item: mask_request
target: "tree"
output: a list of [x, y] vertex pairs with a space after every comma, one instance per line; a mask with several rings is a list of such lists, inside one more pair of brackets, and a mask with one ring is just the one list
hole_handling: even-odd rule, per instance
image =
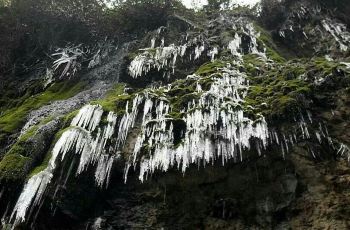
[[274, 28], [285, 19], [286, 14], [285, 3], [287, 1], [275, 0], [261, 0], [261, 13], [260, 18], [265, 26], [268, 28]]
[[115, 8], [110, 10], [110, 15], [113, 22], [112, 24], [114, 28], [118, 28], [120, 32], [125, 33], [129, 33], [138, 34], [143, 33], [146, 31], [155, 29], [166, 25], [168, 16], [172, 14], [179, 9], [184, 7], [179, 0], [125, 0], [123, 1], [119, 1], [115, 6]]
[[208, 4], [207, 4], [206, 8], [210, 10], [220, 10], [222, 8], [228, 8], [230, 5], [230, 0], [208, 0]]

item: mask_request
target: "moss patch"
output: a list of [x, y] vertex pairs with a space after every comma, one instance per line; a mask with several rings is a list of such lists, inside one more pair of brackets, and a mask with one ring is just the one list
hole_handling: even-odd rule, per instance
[[[55, 145], [60, 138], [64, 132], [70, 129], [70, 127], [64, 126], [61, 130], [56, 133], [53, 141], [49, 151], [47, 153], [43, 161], [37, 166], [32, 170], [28, 176], [29, 178], [39, 173], [45, 169], [46, 169], [50, 160], [52, 156], [52, 150]], [[76, 112], [71, 112], [74, 113]]]
[[45, 158], [41, 164], [33, 169], [30, 173], [28, 177], [29, 178], [30, 178], [35, 175], [39, 173], [45, 169], [46, 169], [50, 160], [52, 155], [50, 150], [49, 152], [45, 157]]
[[215, 60], [217, 61], [205, 63], [204, 65], [200, 66], [198, 70], [195, 73], [195, 74], [203, 76], [207, 76], [211, 74], [216, 73], [218, 68], [222, 68], [226, 66], [227, 65], [226, 62], [221, 61], [219, 60]]
[[[23, 179], [26, 175], [28, 169], [29, 171], [32, 163], [32, 159], [33, 158], [29, 157], [31, 151], [30, 147], [34, 147], [27, 141], [32, 137], [36, 135], [39, 128], [43, 125], [51, 121], [53, 118], [47, 118], [37, 125], [30, 128], [27, 132], [23, 134], [4, 156], [4, 158], [0, 161], [0, 165], [3, 165], [0, 171], [0, 179], [11, 180], [17, 181]], [[11, 166], [5, 166], [10, 160], [20, 159], [19, 164], [11, 164]]]
[[27, 141], [33, 136], [35, 135], [37, 131], [39, 126], [34, 126], [25, 133], [19, 139], [11, 148], [5, 155], [3, 159], [0, 162], [0, 180], [22, 180], [26, 173], [26, 166], [29, 167], [28, 165], [32, 160], [32, 158], [28, 157]]
[[54, 84], [42, 93], [31, 97], [16, 105], [16, 107], [7, 110], [0, 118], [0, 131], [8, 133], [13, 133], [20, 128], [29, 112], [49, 103], [53, 101], [59, 100], [63, 100], [71, 97], [75, 95], [83, 89], [86, 84], [83, 82], [73, 83], [69, 81], [67, 82], [62, 82]]
[[250, 85], [247, 97], [245, 99], [245, 106], [251, 106], [255, 109], [255, 113], [260, 113], [269, 118], [289, 114], [287, 115], [292, 115], [298, 112], [300, 108], [306, 107], [306, 103], [305, 98], [310, 95], [312, 88], [311, 84], [304, 79], [299, 77], [307, 71], [302, 65], [290, 63], [288, 63], [280, 69], [273, 69], [269, 70], [263, 69], [261, 74], [257, 76], [251, 74], [249, 70], [248, 74], [251, 87]]
[[281, 54], [276, 51], [277, 50], [281, 50], [281, 48], [277, 46], [274, 42], [272, 37], [271, 34], [258, 25], [256, 24], [254, 24], [255, 29], [259, 32], [260, 32], [260, 37], [256, 40], [258, 40], [258, 43], [262, 43], [265, 44], [266, 49], [266, 53], [269, 58], [276, 62], [281, 63], [285, 62], [286, 60]]
[[20, 154], [15, 153], [13, 154], [9, 154], [4, 157], [0, 163], [0, 179], [5, 181], [12, 180], [17, 180], [25, 177], [25, 168], [27, 164], [31, 161], [31, 158], [25, 157]]
[[113, 111], [118, 114], [124, 114], [125, 110], [126, 102], [132, 99], [133, 99], [134, 96], [130, 94], [124, 94], [124, 92], [126, 85], [123, 83], [118, 83], [120, 84], [116, 84], [114, 88], [107, 93], [106, 97], [100, 100], [94, 101], [93, 100], [92, 104], [98, 104], [102, 106], [104, 110], [109, 111]]

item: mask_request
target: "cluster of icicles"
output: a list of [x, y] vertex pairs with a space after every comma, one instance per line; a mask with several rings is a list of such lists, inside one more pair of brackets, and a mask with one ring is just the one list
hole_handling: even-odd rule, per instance
[[341, 51], [345, 52], [347, 51], [350, 44], [350, 34], [347, 30], [347, 26], [345, 24], [339, 23], [333, 20], [326, 18], [328, 19], [322, 20], [322, 25], [325, 30], [330, 33], [339, 45]]
[[[50, 159], [46, 168], [42, 171], [30, 178], [24, 188], [15, 206], [10, 219], [14, 219], [14, 226], [24, 221], [30, 207], [38, 206], [41, 202], [44, 194], [54, 175], [58, 163], [64, 161], [68, 154], [72, 152], [80, 156], [80, 160], [76, 175], [80, 174], [91, 164], [97, 164], [95, 174], [95, 178], [97, 185], [102, 187], [104, 184], [108, 184], [108, 180], [111, 168], [114, 160], [120, 156], [117, 154], [108, 154], [109, 150], [106, 149], [106, 144], [111, 138], [115, 131], [117, 117], [114, 113], [110, 112], [107, 117], [107, 123], [103, 129], [97, 127], [100, 123], [103, 112], [102, 108], [98, 105], [89, 105], [82, 108], [72, 121], [71, 126], [68, 130], [64, 132], [55, 145], [52, 151]], [[98, 131], [95, 138], [91, 135], [93, 131]], [[120, 144], [125, 140], [119, 140]]]
[[[217, 159], [222, 159], [222, 164], [231, 159], [238, 161], [243, 160], [243, 151], [251, 148], [252, 141], [260, 152], [260, 148], [266, 148], [269, 134], [267, 124], [263, 116], [254, 121], [245, 116], [242, 107], [243, 100], [247, 93], [248, 85], [245, 75], [235, 70], [225, 68], [221, 70], [222, 76], [212, 76], [213, 83], [208, 91], [202, 91], [200, 83], [197, 86], [196, 94], [200, 95], [198, 99], [189, 102], [187, 108], [184, 108], [182, 112], [186, 114], [183, 119], [186, 125], [186, 128], [181, 137], [181, 143], [174, 145], [173, 121], [168, 117], [171, 110], [169, 103], [165, 100], [152, 98], [152, 95], [146, 95], [146, 100], [144, 106], [142, 119], [141, 132], [137, 139], [132, 157], [127, 167], [140, 165], [140, 172], [139, 179], [142, 181], [156, 170], [166, 171], [171, 167], [175, 166], [184, 172], [188, 168], [190, 164], [194, 163], [206, 165], [213, 162]], [[147, 155], [140, 156], [142, 148], [146, 146], [151, 149]], [[195, 75], [190, 78], [197, 78]]]
[[[266, 52], [265, 54], [266, 48], [264, 47], [259, 47], [259, 45], [257, 41], [260, 36], [260, 33], [256, 31], [252, 23], [247, 23], [246, 25], [242, 25], [240, 29], [242, 31], [242, 35], [236, 32], [235, 35], [234, 39], [230, 41], [228, 45], [228, 49], [230, 50], [232, 55], [241, 59], [242, 55], [243, 54], [244, 54], [242, 46], [243, 36], [247, 36], [250, 40], [248, 46], [248, 53], [255, 54], [257, 55], [264, 60], [267, 60]], [[234, 28], [236, 31], [238, 30], [235, 26]]]
[[[301, 118], [295, 120], [299, 125], [293, 134], [281, 135], [276, 131], [270, 130], [263, 116], [258, 115], [256, 121], [244, 116], [243, 104], [249, 85], [245, 75], [228, 66], [220, 70], [220, 74], [210, 75], [212, 83], [208, 91], [202, 89], [199, 76], [195, 75], [188, 76], [189, 80], [197, 80], [197, 86], [194, 95], [196, 95], [181, 112], [185, 128], [175, 137], [176, 122], [171, 115], [173, 109], [165, 97], [157, 96], [151, 88], [135, 96], [131, 103], [126, 104], [125, 114], [119, 117], [113, 111], [105, 115], [100, 105], [87, 105], [82, 108], [72, 121], [70, 128], [64, 132], [53, 148], [51, 158], [46, 169], [31, 177], [26, 184], [15, 206], [9, 221], [15, 226], [24, 221], [31, 215], [35, 207], [40, 207], [47, 188], [54, 176], [58, 166], [61, 162], [75, 155], [79, 160], [76, 171], [77, 176], [86, 170], [89, 165], [95, 165], [95, 180], [97, 185], [101, 187], [108, 184], [113, 164], [119, 157], [124, 146], [131, 128], [135, 126], [136, 120], [142, 121], [133, 151], [125, 166], [125, 183], [130, 167], [139, 168], [139, 178], [142, 182], [156, 170], [163, 171], [176, 167], [183, 172], [192, 164], [203, 165], [212, 164], [217, 160], [221, 160], [223, 166], [229, 159], [237, 162], [242, 161], [249, 156], [244, 156], [244, 151], [254, 148], [260, 156], [269, 144], [276, 144], [281, 146], [283, 155], [300, 139], [312, 138], [308, 128], [308, 123], [312, 123], [311, 113], [308, 113], [308, 119]], [[320, 142], [329, 136], [327, 130], [320, 125], [319, 131], [316, 131], [315, 136]], [[164, 93], [173, 89], [171, 84], [167, 87], [161, 87]], [[343, 145], [339, 151], [343, 154], [348, 152]], [[106, 117], [106, 121], [100, 121]]]
[[[339, 22], [337, 20], [326, 18], [321, 21], [321, 27], [317, 26], [315, 29], [322, 33], [323, 36], [322, 30], [330, 34], [334, 39], [338, 43], [340, 51], [344, 52], [348, 51], [350, 43], [350, 33], [347, 28], [347, 25]], [[304, 20], [308, 20], [308, 19], [316, 16], [320, 16], [321, 10], [321, 6], [317, 5], [311, 8], [301, 5], [298, 11], [294, 12], [293, 16], [294, 16], [296, 21]], [[293, 20], [289, 20], [286, 25], [283, 26], [279, 31], [280, 37], [286, 38], [286, 31], [295, 32], [293, 26], [300, 30], [301, 25], [294, 25]], [[307, 35], [303, 29], [303, 34], [307, 40], [309, 39]]]
[[[182, 142], [175, 147], [174, 142], [173, 122], [169, 115], [171, 111], [169, 102], [146, 92], [135, 96], [130, 106], [127, 102], [125, 114], [119, 119], [112, 111], [107, 115], [107, 122], [102, 123], [103, 111], [100, 105], [87, 105], [83, 107], [72, 121], [70, 128], [64, 132], [55, 145], [47, 167], [39, 173], [31, 177], [26, 184], [15, 206], [10, 219], [14, 226], [26, 220], [27, 213], [32, 213], [33, 208], [40, 205], [46, 190], [54, 176], [58, 164], [66, 159], [70, 153], [78, 156], [80, 160], [75, 175], [81, 174], [90, 165], [96, 165], [95, 178], [97, 186], [107, 185], [113, 162], [120, 157], [120, 152], [124, 145], [130, 129], [134, 126], [137, 117], [142, 115], [142, 126], [132, 156], [126, 167], [125, 180], [130, 166], [140, 165], [140, 181], [144, 180], [147, 174], [151, 173], [158, 169], [166, 172], [170, 166], [180, 166], [183, 172], [192, 163], [200, 163], [202, 160], [204, 164], [212, 162], [217, 158], [222, 158], [223, 164], [229, 159], [242, 159], [243, 150], [250, 148], [251, 139], [255, 138], [258, 146], [266, 147], [268, 136], [268, 128], [263, 116], [255, 122], [244, 116], [241, 106], [249, 85], [244, 75], [235, 70], [224, 68], [222, 72], [222, 77], [213, 77], [214, 81], [209, 91], [203, 92], [199, 83], [195, 93], [202, 95], [199, 99], [191, 101], [182, 111], [186, 114], [183, 119], [187, 126], [182, 135]], [[140, 151], [144, 146], [149, 146], [148, 151]], [[138, 112], [143, 109], [143, 115]]]
[[[177, 46], [174, 43], [168, 46], [164, 46], [164, 38], [161, 39], [161, 43], [159, 47], [155, 47], [157, 39], [152, 37], [150, 48], [141, 49], [142, 53], [136, 56], [132, 61], [128, 69], [130, 76], [137, 78], [146, 74], [153, 69], [158, 71], [170, 68], [173, 74], [178, 60], [178, 58], [183, 58], [188, 55], [190, 61], [199, 59], [205, 51], [212, 62], [219, 53], [219, 47], [215, 45], [213, 46], [204, 42], [205, 40], [201, 34], [199, 36], [192, 39], [185, 38], [185, 44]], [[234, 38], [223, 49], [229, 49], [232, 55], [240, 60], [244, 54], [243, 43], [243, 36], [248, 37], [249, 43], [246, 52], [258, 55], [258, 56], [264, 60], [268, 60], [265, 51], [265, 47], [259, 47], [258, 40], [260, 33], [256, 31], [252, 23], [242, 24], [238, 29], [237, 25], [232, 27], [236, 31], [241, 31], [240, 33], [236, 32]], [[164, 75], [169, 77], [170, 72], [165, 70]]]
[[[186, 37], [186, 43], [177, 47], [174, 43], [168, 46], [164, 46], [164, 38], [161, 39], [161, 43], [159, 47], [155, 47], [156, 42], [156, 38], [151, 39], [151, 48], [141, 49], [142, 53], [136, 56], [131, 63], [128, 69], [130, 74], [133, 78], [137, 78], [148, 73], [152, 68], [159, 71], [162, 69], [170, 69], [174, 72], [177, 62], [179, 58], [183, 58], [188, 52], [189, 54], [190, 60], [194, 59], [195, 60], [199, 58], [205, 50], [205, 46], [204, 42], [200, 36], [193, 38], [188, 42]], [[213, 60], [218, 51], [214, 48], [214, 49], [208, 52], [208, 56], [210, 55]], [[163, 75], [168, 74], [169, 77], [170, 72], [165, 71]], [[191, 47], [191, 51], [189, 50]]]
[[[295, 22], [298, 22], [307, 20], [311, 18], [311, 17], [315, 17], [319, 15], [320, 14], [322, 9], [320, 5], [311, 6], [307, 6], [301, 3], [298, 8], [292, 11], [292, 13], [289, 17], [289, 18], [282, 27], [279, 31], [280, 38], [281, 37], [286, 38], [286, 32], [295, 32], [294, 27], [298, 29], [300, 29], [301, 25], [295, 25]], [[302, 30], [302, 32], [305, 38], [308, 39], [308, 37], [304, 30]]]

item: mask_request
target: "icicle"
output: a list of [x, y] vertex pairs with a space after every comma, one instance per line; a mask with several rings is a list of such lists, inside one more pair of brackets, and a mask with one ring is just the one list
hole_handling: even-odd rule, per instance
[[133, 78], [137, 78], [143, 75], [148, 73], [151, 69], [155, 69], [158, 71], [168, 68], [172, 68], [173, 72], [174, 72], [178, 56], [182, 57], [185, 55], [187, 48], [187, 44], [180, 46], [176, 46], [172, 44], [166, 47], [162, 46], [155, 48], [150, 48], [142, 49], [144, 52], [138, 55], [133, 59], [128, 68], [129, 73]]
[[350, 163], [350, 148], [346, 145], [342, 143], [340, 143], [340, 146], [338, 150], [337, 155], [342, 156], [347, 158], [347, 162], [348, 160]]
[[[91, 132], [95, 131], [100, 122], [103, 111], [100, 105], [85, 105], [79, 112], [72, 121], [72, 127], [63, 133], [53, 148], [48, 165], [44, 170], [31, 177], [26, 184], [15, 206], [11, 215], [10, 221], [15, 228], [19, 223], [24, 222], [29, 214], [28, 209], [32, 210], [36, 207], [40, 208], [44, 194], [53, 177], [57, 164], [59, 160], [64, 161], [67, 156], [66, 155], [71, 152], [80, 156], [79, 165], [77, 171], [78, 174], [85, 170], [88, 165], [98, 160], [98, 164], [95, 175], [97, 184], [101, 186], [108, 183], [110, 172], [113, 162], [118, 156], [108, 156], [108, 158], [103, 154], [106, 141], [113, 136], [117, 119], [116, 115], [110, 112], [107, 117], [107, 121], [108, 123], [103, 132], [98, 127], [98, 133], [94, 141], [91, 135]], [[69, 170], [71, 172], [72, 163]]]
[[307, 112], [308, 118], [311, 124], [313, 122], [312, 117], [312, 115], [310, 111], [308, 109]]
[[314, 159], [316, 159], [316, 157], [312, 149], [310, 149], [311, 152]]
[[[184, 172], [192, 163], [200, 165], [202, 162], [204, 166], [216, 160], [216, 155], [221, 156], [223, 164], [230, 159], [243, 161], [243, 150], [251, 148], [250, 142], [253, 138], [262, 143], [262, 148], [266, 148], [269, 135], [267, 124], [262, 115], [258, 120], [253, 121], [245, 117], [241, 107], [248, 88], [248, 82], [245, 75], [235, 70], [225, 68], [220, 71], [222, 71], [222, 77], [212, 76], [213, 82], [209, 91], [203, 91], [198, 83], [197, 86], [197, 92], [201, 92], [201, 97], [188, 103], [186, 115], [184, 118], [187, 127], [185, 130], [183, 141], [179, 146], [174, 146], [173, 141], [173, 124], [167, 121], [168, 114], [170, 110], [168, 103], [162, 100], [149, 98], [145, 99], [144, 111], [141, 128], [141, 132], [137, 138], [132, 156], [126, 167], [125, 181], [127, 176], [127, 172], [131, 165], [135, 167], [139, 161], [140, 169], [139, 179], [143, 181], [156, 170], [166, 171], [171, 167], [176, 166]], [[144, 156], [138, 161], [140, 149], [145, 145], [152, 149], [148, 154], [148, 157]], [[187, 78], [193, 78], [192, 75]], [[218, 124], [221, 119], [221, 125]]]
[[248, 23], [246, 26], [246, 32], [249, 36], [251, 40], [249, 50], [250, 53], [255, 54], [259, 56], [265, 60], [267, 60], [266, 54], [264, 52], [260, 52], [258, 49], [257, 37], [258, 38], [260, 37], [260, 33], [256, 32], [254, 27], [252, 23]]
[[208, 56], [211, 57], [211, 58], [212, 63], [215, 59], [215, 56], [218, 55], [219, 51], [218, 53], [218, 48], [217, 47], [213, 47], [213, 49], [208, 52]]
[[[92, 230], [101, 230], [102, 228], [102, 223], [103, 219], [101, 217], [97, 217], [99, 218], [96, 218], [92, 226]], [[87, 227], [86, 229], [88, 229]]]
[[155, 46], [156, 38], [152, 38], [151, 41], [151, 47], [152, 49], [156, 47]]
[[[340, 62], [340, 64], [345, 66], [347, 68], [345, 69], [350, 69], [350, 63], [348, 62]], [[333, 114], [333, 109], [332, 112]]]
[[320, 144], [322, 143], [322, 141], [320, 133], [316, 131], [315, 134], [317, 139]]
[[194, 60], [196, 60], [202, 55], [202, 51], [203, 53], [205, 49], [204, 43], [200, 46], [196, 46], [195, 51], [195, 55]]
[[71, 126], [75, 126], [83, 128], [88, 130], [89, 131], [95, 130], [101, 119], [103, 112], [102, 107], [98, 105], [86, 105], [81, 109], [76, 117], [72, 120], [71, 125]]
[[13, 226], [16, 226], [20, 223], [25, 221], [28, 209], [33, 206], [37, 206], [40, 202], [45, 191], [53, 176], [53, 173], [56, 167], [56, 161], [60, 153], [63, 160], [66, 152], [68, 152], [73, 146], [74, 141], [78, 132], [75, 128], [67, 131], [63, 133], [61, 137], [58, 141], [53, 149], [51, 158], [46, 169], [35, 175], [30, 178], [26, 184], [13, 210], [10, 220], [13, 221]]
[[118, 156], [102, 154], [99, 158], [95, 174], [95, 180], [97, 184], [99, 187], [103, 187], [104, 183], [108, 187], [110, 175], [113, 164], [115, 160], [115, 159], [119, 158], [119, 154]]
[[241, 38], [236, 32], [234, 39], [235, 40], [232, 40], [228, 45], [228, 49], [232, 52], [230, 53], [234, 56], [236, 56], [240, 58], [242, 56], [240, 52], [241, 41], [242, 43]]
[[285, 31], [283, 30], [279, 30], [279, 36], [285, 38]]
[[130, 113], [129, 114], [128, 102], [126, 106], [126, 111], [124, 116], [122, 118], [119, 125], [118, 135], [116, 143], [115, 149], [118, 150], [123, 146], [126, 140], [129, 129], [133, 127], [135, 122], [136, 117], [138, 113], [139, 106], [142, 102], [144, 98], [140, 95], [136, 95], [136, 96], [133, 101], [133, 105]]
[[342, 52], [346, 52], [350, 43], [350, 34], [347, 30], [346, 32], [346, 25], [341, 23], [338, 23], [329, 19], [324, 19], [326, 20], [322, 20], [322, 25], [324, 29], [332, 35], [335, 40], [339, 45], [339, 47]]

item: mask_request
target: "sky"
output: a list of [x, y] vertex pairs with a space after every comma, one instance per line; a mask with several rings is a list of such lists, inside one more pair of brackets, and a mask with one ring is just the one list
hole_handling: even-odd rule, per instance
[[[207, 0], [182, 0], [183, 3], [186, 7], [191, 8], [195, 5], [200, 7], [206, 4], [207, 2]], [[232, 0], [233, 3], [237, 3], [243, 5], [254, 5], [261, 0]]]

